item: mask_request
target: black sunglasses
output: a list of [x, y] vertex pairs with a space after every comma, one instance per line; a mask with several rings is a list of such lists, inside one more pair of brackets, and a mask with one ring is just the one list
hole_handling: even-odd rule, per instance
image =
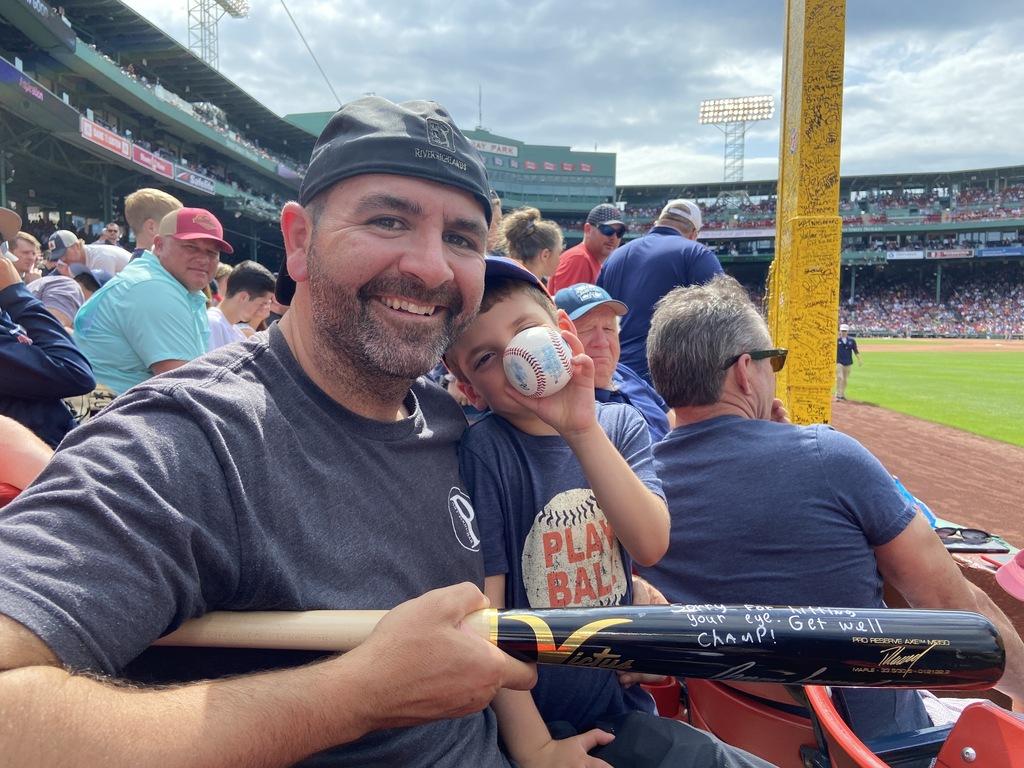
[[600, 224], [596, 226], [600, 233], [605, 236], [616, 236], [621, 239], [625, 233], [625, 228], [620, 228], [605, 224]]
[[727, 370], [737, 362], [744, 354], [748, 354], [754, 360], [769, 359], [773, 372], [778, 372], [782, 370], [785, 364], [788, 353], [788, 349], [776, 348], [777, 349], [758, 350], [747, 353], [742, 353], [728, 359], [722, 367], [722, 370]]
[[934, 529], [940, 539], [945, 540], [951, 539], [959, 534], [960, 538], [964, 541], [970, 543], [983, 543], [991, 540], [995, 537], [989, 533], [979, 529], [947, 527], [941, 527]]

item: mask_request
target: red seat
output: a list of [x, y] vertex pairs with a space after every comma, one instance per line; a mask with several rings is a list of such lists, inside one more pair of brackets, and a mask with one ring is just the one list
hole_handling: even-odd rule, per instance
[[[966, 707], [951, 732], [937, 758], [937, 768], [964, 768], [969, 765], [973, 768], [1024, 768], [1024, 722], [990, 702], [980, 702]], [[973, 750], [975, 761], [969, 764], [964, 756], [967, 749]]]
[[817, 744], [812, 724], [807, 714], [799, 714], [794, 701], [781, 686], [763, 686], [776, 691], [768, 693], [771, 698], [754, 695], [752, 691], [763, 687], [745, 686], [746, 690], [739, 690], [731, 685], [708, 680], [688, 679], [686, 683], [689, 704], [690, 722], [695, 726], [708, 731], [727, 743], [755, 754], [782, 768], [804, 768], [801, 752], [802, 747], [815, 749]]
[[681, 719], [681, 685], [675, 677], [666, 677], [662, 683], [642, 683], [642, 688], [648, 692], [654, 700], [659, 716], [674, 719]]
[[887, 764], [873, 753], [852, 731], [835, 708], [827, 688], [815, 686], [809, 686], [803, 689], [809, 705], [814, 713], [828, 748], [828, 757], [833, 768], [888, 768]]
[[[1024, 768], [1024, 722], [991, 702], [979, 702], [965, 708], [943, 743], [936, 759], [936, 768]], [[835, 768], [887, 768], [887, 764], [872, 752], [849, 728], [835, 709], [827, 689], [819, 687], [806, 687], [805, 694], [826, 742], [830, 764]]]

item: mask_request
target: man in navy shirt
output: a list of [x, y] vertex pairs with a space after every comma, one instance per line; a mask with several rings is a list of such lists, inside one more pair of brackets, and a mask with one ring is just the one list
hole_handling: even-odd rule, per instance
[[654, 226], [647, 234], [622, 246], [613, 252], [603, 266], [597, 281], [612, 297], [625, 303], [630, 309], [621, 322], [621, 358], [623, 363], [649, 382], [646, 342], [654, 307], [658, 300], [675, 287], [706, 283], [723, 270], [713, 251], [695, 241], [702, 224], [701, 211], [694, 201], [678, 199], [667, 202]]
[[[996, 688], [1014, 698], [1024, 696], [1024, 645], [1005, 615], [986, 594], [964, 578], [920, 510], [900, 493], [890, 473], [855, 440], [825, 425], [791, 425], [775, 395], [775, 376], [786, 362], [786, 350], [774, 346], [767, 325], [739, 283], [722, 275], [706, 285], [676, 289], [667, 295], [654, 314], [649, 341], [651, 372], [658, 390], [675, 413], [677, 425], [652, 451], [672, 518], [669, 551], [656, 565], [639, 570], [670, 602], [883, 608], [883, 578], [915, 608], [977, 611], [997, 625], [1006, 647], [1006, 670]], [[879, 689], [836, 689], [854, 732], [866, 740], [928, 726], [931, 722], [917, 692]]]
[[837, 376], [836, 399], [842, 401], [846, 399], [845, 394], [849, 373], [853, 364], [853, 356], [856, 355], [858, 363], [862, 364], [856, 340], [848, 336], [849, 326], [842, 323], [839, 328], [840, 334], [837, 344], [837, 357], [836, 372]]
[[577, 336], [583, 344], [585, 353], [595, 361], [595, 395], [598, 402], [619, 402], [631, 405], [642, 415], [648, 427], [652, 443], [658, 442], [670, 429], [668, 407], [652, 386], [642, 379], [628, 367], [620, 362], [619, 319], [629, 311], [627, 305], [613, 299], [603, 288], [585, 283], [579, 283], [558, 291], [554, 297], [556, 305], [567, 313], [575, 326]]
[[[73, 342], [62, 325], [26, 287], [14, 263], [6, 255], [0, 259], [0, 372], [0, 415], [9, 416], [30, 429], [52, 448], [76, 425], [72, 414], [61, 398], [84, 394], [91, 391], [95, 384], [89, 363]], [[11, 210], [0, 208], [0, 241], [13, 240], [20, 226], [21, 218]]]

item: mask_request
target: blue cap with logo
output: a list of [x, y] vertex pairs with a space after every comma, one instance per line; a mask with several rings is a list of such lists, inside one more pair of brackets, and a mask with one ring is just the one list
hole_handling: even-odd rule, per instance
[[601, 287], [586, 283], [578, 283], [558, 291], [554, 298], [556, 306], [566, 312], [571, 320], [576, 320], [598, 306], [607, 305], [611, 306], [617, 315], [622, 316], [628, 312], [628, 307], [620, 301], [614, 299]]

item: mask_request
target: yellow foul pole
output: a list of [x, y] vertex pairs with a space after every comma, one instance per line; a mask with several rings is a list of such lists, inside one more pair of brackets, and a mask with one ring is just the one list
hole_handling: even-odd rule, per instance
[[840, 270], [841, 218], [838, 213], [845, 26], [845, 0], [787, 0], [779, 179], [778, 183], [776, 249], [768, 280], [767, 307], [769, 325], [776, 345], [790, 349], [787, 365], [777, 378], [777, 395], [783, 399], [795, 424], [829, 422], [831, 414], [831, 389], [834, 381]]

